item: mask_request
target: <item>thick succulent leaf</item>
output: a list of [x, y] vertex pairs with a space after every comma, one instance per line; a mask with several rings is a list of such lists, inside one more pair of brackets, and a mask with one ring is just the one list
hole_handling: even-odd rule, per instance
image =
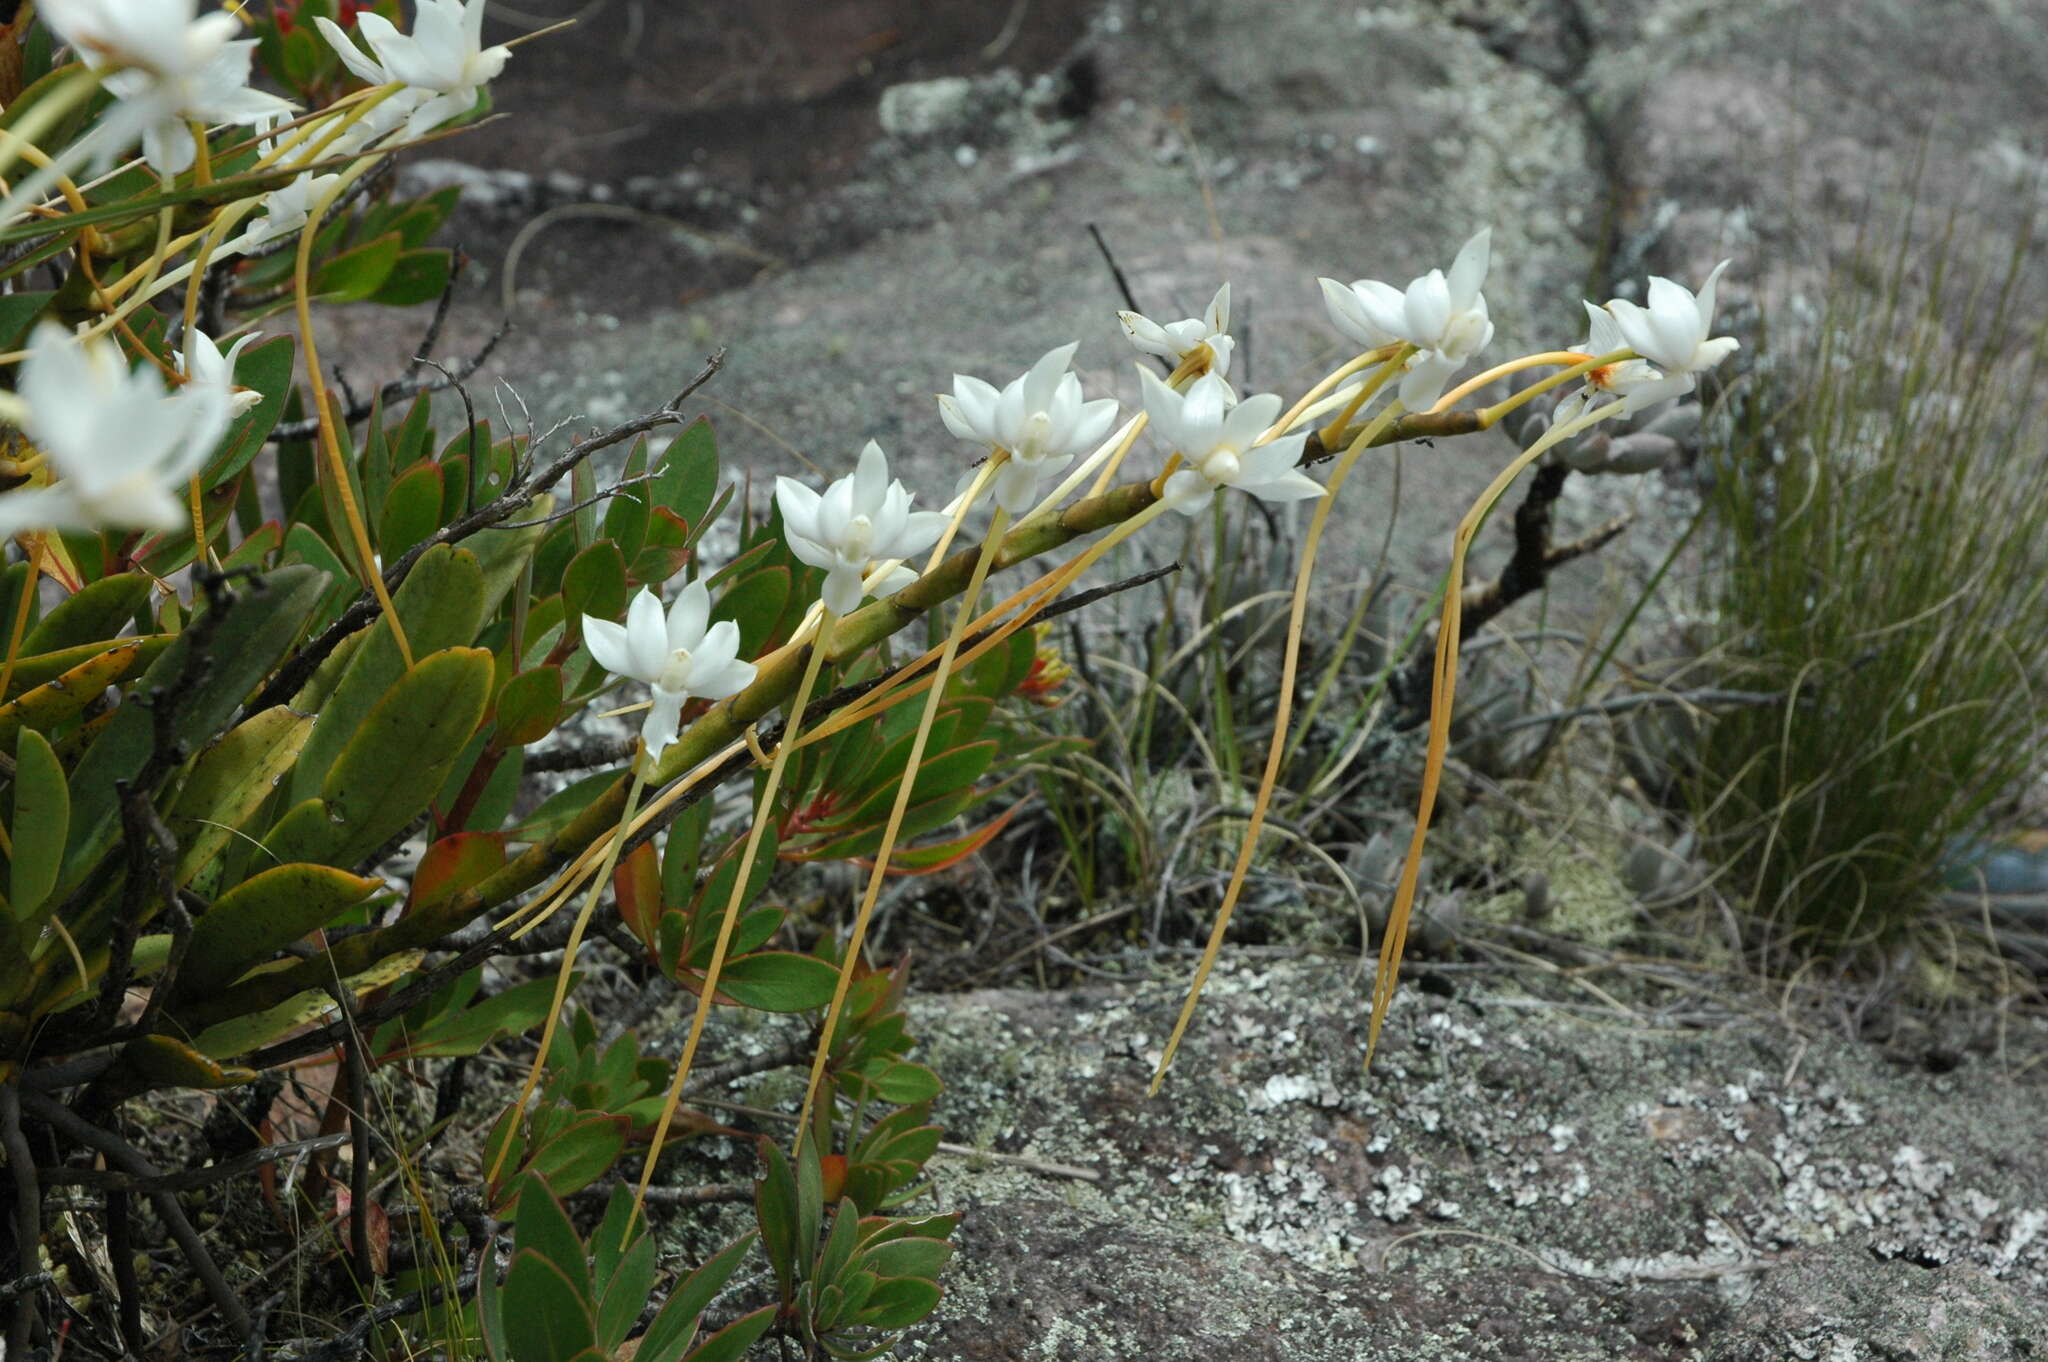
[[504, 1283], [503, 1334], [513, 1362], [565, 1362], [595, 1343], [595, 1326], [588, 1303], [560, 1267], [537, 1252], [529, 1250], [515, 1254]]
[[[371, 625], [332, 692], [319, 707], [319, 717], [294, 774], [291, 797], [296, 801], [320, 792], [340, 752], [356, 737], [370, 711], [390, 692], [406, 668], [387, 621], [381, 618]], [[482, 621], [483, 572], [478, 558], [466, 549], [441, 544], [422, 555], [393, 598], [415, 660], [444, 649], [472, 644]]]
[[45, 732], [76, 716], [136, 665], [143, 651], [139, 642], [129, 641], [100, 653], [0, 707], [0, 748], [12, 748], [18, 733], [25, 728]]
[[[223, 1021], [205, 1029], [192, 1040], [192, 1048], [214, 1058], [228, 1058], [254, 1051], [329, 1014], [334, 1008], [333, 998], [324, 988], [298, 992], [272, 1008]], [[345, 980], [348, 988], [357, 996], [390, 984], [418, 965], [424, 953], [407, 950]]]
[[22, 642], [22, 654], [31, 656], [105, 640], [117, 634], [145, 605], [151, 589], [151, 579], [140, 573], [125, 573], [101, 578], [82, 587], [50, 610]]
[[634, 1362], [676, 1362], [693, 1341], [700, 1315], [729, 1282], [755, 1242], [755, 1235], [750, 1232], [721, 1249], [675, 1288], [640, 1341]]
[[327, 923], [384, 886], [382, 880], [358, 876], [324, 865], [292, 864], [265, 869], [226, 893], [196, 921], [176, 986], [179, 999], [188, 999], [221, 989], [272, 954]]
[[361, 721], [351, 740], [337, 756], [316, 801], [301, 802], [270, 834], [265, 843], [280, 859], [315, 860], [351, 866], [370, 854], [426, 809], [482, 718], [492, 676], [492, 655], [480, 648], [451, 648], [424, 658], [395, 682]]
[[518, 1192], [518, 1217], [515, 1244], [518, 1252], [536, 1251], [558, 1267], [586, 1300], [591, 1294], [583, 1242], [576, 1232], [564, 1207], [539, 1177], [529, 1174], [521, 1180]]
[[778, 1306], [770, 1305], [740, 1318], [717, 1333], [688, 1355], [686, 1362], [737, 1362], [774, 1322], [778, 1313]]
[[[295, 640], [328, 581], [323, 572], [292, 565], [264, 575], [261, 590], [244, 584], [206, 643], [206, 663], [170, 717], [173, 734], [194, 746], [211, 739]], [[149, 708], [131, 701], [116, 708], [112, 719], [72, 770], [73, 819], [64, 868], [56, 892], [67, 893], [81, 883], [112, 847], [119, 830], [117, 783], [133, 780], [147, 762], [154, 744], [155, 719]], [[180, 674], [191, 646], [193, 625], [189, 625], [138, 681], [139, 689], [165, 688]]]
[[182, 885], [219, 854], [239, 829], [261, 808], [301, 750], [313, 726], [313, 718], [280, 705], [250, 717], [197, 756], [166, 820], [181, 850], [174, 875]]
[[49, 742], [34, 730], [23, 730], [16, 741], [9, 902], [14, 920], [24, 927], [40, 926], [42, 907], [49, 901], [61, 869], [62, 853], [71, 819], [71, 796], [63, 768]]
[[134, 638], [93, 642], [38, 655], [19, 657], [7, 690], [8, 697], [17, 699], [26, 693], [60, 678], [89, 662], [113, 652], [129, 659], [115, 680], [123, 679], [137, 668], [151, 665], [174, 641], [170, 634], [151, 634]]

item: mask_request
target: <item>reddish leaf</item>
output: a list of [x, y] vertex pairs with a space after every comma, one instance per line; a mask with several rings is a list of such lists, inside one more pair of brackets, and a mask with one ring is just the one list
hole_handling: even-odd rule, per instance
[[634, 934], [653, 951], [655, 940], [655, 925], [663, 910], [661, 872], [654, 844], [650, 841], [641, 844], [622, 858], [614, 874], [614, 888], [620, 916]]
[[503, 867], [506, 862], [502, 833], [460, 832], [438, 839], [423, 854], [414, 878], [408, 912], [444, 903]]

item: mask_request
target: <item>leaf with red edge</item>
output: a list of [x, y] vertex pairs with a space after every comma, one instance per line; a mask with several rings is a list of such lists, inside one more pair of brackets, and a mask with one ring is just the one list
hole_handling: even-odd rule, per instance
[[[1021, 807], [1019, 803], [988, 823], [960, 837], [913, 848], [900, 848], [893, 854], [888, 873], [895, 876], [921, 876], [940, 872], [953, 867], [979, 851], [1001, 833]], [[859, 863], [867, 867], [872, 862], [864, 860]]]
[[661, 871], [654, 844], [649, 840], [622, 857], [614, 874], [614, 889], [620, 916], [637, 938], [653, 950], [655, 942], [655, 928], [664, 908]]
[[503, 833], [459, 832], [442, 838], [432, 844], [423, 855], [414, 877], [408, 912], [444, 903], [503, 867], [506, 862]]

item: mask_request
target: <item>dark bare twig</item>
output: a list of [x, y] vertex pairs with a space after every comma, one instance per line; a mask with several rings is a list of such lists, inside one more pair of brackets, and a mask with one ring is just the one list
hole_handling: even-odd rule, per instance
[[524, 768], [527, 773], [567, 771], [620, 763], [627, 759], [635, 749], [637, 738], [630, 735], [616, 738], [597, 738], [581, 743], [565, 744], [545, 752], [533, 753], [527, 757]]
[[200, 1168], [182, 1169], [153, 1179], [137, 1177], [117, 1170], [57, 1168], [39, 1170], [44, 1181], [50, 1185], [97, 1187], [112, 1191], [148, 1193], [189, 1191], [238, 1177], [268, 1164], [304, 1154], [332, 1149], [348, 1142], [351, 1137], [344, 1131], [326, 1135], [265, 1146], [236, 1158]]
[[[387, 409], [397, 403], [422, 394], [444, 391], [480, 370], [512, 328], [505, 322], [471, 355], [438, 367], [435, 375], [421, 375], [417, 370], [421, 362], [417, 355], [405, 375], [388, 381], [373, 392], [370, 397], [353, 399], [336, 416], [342, 424], [352, 426], [366, 419], [381, 406]], [[275, 441], [310, 439], [318, 433], [319, 425], [317, 416], [290, 422], [279, 422], [268, 439]]]
[[133, 946], [147, 912], [151, 891], [167, 910], [182, 915], [171, 868], [176, 859], [177, 843], [154, 810], [154, 789], [188, 755], [174, 725], [180, 706], [211, 670], [210, 643], [239, 597], [227, 588], [232, 574], [216, 574], [198, 568], [194, 576], [209, 605], [186, 629], [184, 655], [178, 673], [165, 685], [129, 701], [149, 708], [152, 722], [152, 751], [132, 780], [116, 783], [127, 854], [126, 875], [110, 938], [108, 962], [89, 1025], [107, 1027], [115, 1022], [131, 976]]
[[376, 1275], [372, 1262], [369, 1228], [371, 1150], [368, 1105], [370, 1100], [368, 1066], [363, 1052], [364, 1038], [358, 1022], [351, 990], [338, 979], [328, 988], [348, 1034], [340, 1049], [348, 1084], [345, 1109], [352, 1155], [350, 1173], [349, 1248], [357, 1281], [366, 1301], [374, 1296]]
[[[6, 1153], [12, 1176], [16, 1242], [19, 1269], [34, 1269], [37, 1263], [37, 1247], [41, 1239], [41, 1191], [33, 1158], [20, 1123], [20, 1092], [13, 1084], [0, 1086], [0, 1146]], [[40, 1316], [34, 1294], [29, 1294], [9, 1318], [5, 1338], [8, 1357], [21, 1357], [40, 1328]]]
[[287, 1354], [280, 1362], [339, 1362], [359, 1355], [366, 1349], [376, 1329], [385, 1324], [443, 1303], [451, 1295], [460, 1296], [474, 1289], [477, 1282], [477, 1272], [464, 1272], [451, 1287], [441, 1281], [394, 1299], [369, 1311], [350, 1328], [327, 1343], [299, 1354]]
[[[750, 1183], [734, 1184], [706, 1184], [695, 1186], [672, 1186], [652, 1185], [645, 1189], [644, 1200], [648, 1204], [690, 1205], [707, 1205], [751, 1202], [754, 1194]], [[608, 1197], [619, 1186], [631, 1187], [632, 1183], [605, 1182], [591, 1184], [570, 1195], [572, 1199], [600, 1200]]]
[[[250, 1319], [173, 1194], [166, 1192], [150, 1193], [150, 1201], [217, 1310], [240, 1337], [248, 1335]], [[64, 1136], [98, 1150], [123, 1171], [142, 1179], [158, 1179], [163, 1175], [149, 1160], [116, 1134], [82, 1118], [61, 1103], [38, 1092], [21, 1092], [21, 1109]]]
[[124, 1345], [131, 1354], [141, 1356], [148, 1341], [143, 1327], [140, 1288], [135, 1266], [130, 1195], [124, 1189], [110, 1189], [105, 1196], [107, 1250], [116, 1285], [118, 1325]]
[[[595, 453], [657, 428], [684, 420], [680, 405], [723, 367], [724, 351], [713, 354], [699, 374], [663, 407], [571, 444], [570, 448], [544, 468], [527, 471], [494, 500], [459, 517], [408, 550], [384, 571], [385, 588], [395, 594], [417, 560], [433, 547], [461, 541], [508, 520]], [[373, 594], [364, 591], [321, 635], [294, 654], [250, 704], [250, 713], [288, 702], [343, 639], [374, 620], [380, 608]]]

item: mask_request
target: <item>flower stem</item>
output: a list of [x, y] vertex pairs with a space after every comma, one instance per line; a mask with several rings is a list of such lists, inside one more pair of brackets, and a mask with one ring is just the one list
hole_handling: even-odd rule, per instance
[[779, 787], [790, 756], [796, 749], [795, 738], [827, 653], [826, 642], [837, 623], [837, 615], [828, 607], [822, 611], [802, 679], [790, 703], [784, 733], [773, 754], [740, 860], [731, 895], [725, 907], [692, 1020], [662, 1111], [654, 1130], [638, 1183], [628, 1232], [639, 1216], [667, 1133], [677, 1109], [715, 998], [718, 983], [764, 833], [772, 823]]
[[796, 1149], [800, 1151], [808, 1129], [810, 1115], [830, 1055], [835, 1031], [861, 952], [866, 932], [882, 886], [944, 690], [943, 679], [950, 675], [953, 661], [1007, 528], [1008, 514], [999, 506], [995, 511], [961, 601], [955, 623], [938, 658], [927, 702], [897, 785], [896, 794], [847, 944], [833, 995], [822, 1026], [797, 1126]]
[[1426, 759], [1414, 830], [1399, 880], [1380, 951], [1364, 1063], [1369, 1068], [1394, 990], [1419, 880], [1420, 864], [1447, 754], [1457, 677], [1464, 568], [1470, 544], [1495, 504], [1522, 472], [1554, 447], [1600, 421], [1624, 413], [1626, 404], [1610, 403], [1550, 429], [1500, 473], [1461, 519], [1454, 537], [1453, 552], [1444, 592], [1443, 609], [1436, 647]]
[[[534, 1060], [525, 1081], [510, 1110], [521, 1111], [537, 1087], [560, 1020], [580, 944], [626, 838], [626, 829], [633, 817], [645, 785], [645, 764], [635, 761], [634, 773], [616, 835], [607, 840], [603, 866], [591, 885], [590, 892], [569, 933], [552, 1000]], [[495, 1184], [513, 1144], [510, 1127], [507, 1136], [492, 1161], [486, 1181]]]
[[[1342, 486], [1356, 462], [1401, 412], [1398, 401], [1389, 404], [1353, 441], [1336, 463], [1323, 498], [1317, 501], [1298, 566], [1273, 727], [1266, 762], [1227, 889], [1182, 1008], [1167, 1041], [1148, 1088], [1148, 1095], [1156, 1095], [1195, 1011], [1202, 990], [1218, 956], [1259, 841], [1287, 747], [1288, 728], [1306, 610], [1319, 542]], [[1406, 353], [1405, 347], [1383, 363], [1379, 371], [1363, 383], [1352, 407], [1360, 406], [1393, 377]]]
[[309, 392], [314, 407], [320, 439], [339, 500], [353, 537], [359, 572], [377, 600], [389, 624], [406, 669], [415, 663], [404, 629], [378, 568], [361, 511], [357, 504], [347, 463], [341, 450], [330, 398], [322, 375], [311, 313], [310, 266], [314, 241], [333, 202], [359, 172], [339, 176], [308, 213], [308, 220], [301, 234], [294, 272], [295, 305]]

